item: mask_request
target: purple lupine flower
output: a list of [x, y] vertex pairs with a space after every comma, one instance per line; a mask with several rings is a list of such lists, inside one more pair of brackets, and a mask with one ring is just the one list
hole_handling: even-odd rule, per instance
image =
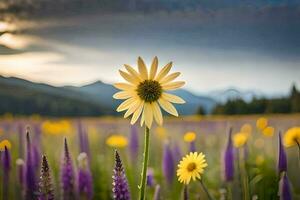
[[160, 200], [161, 199], [160, 196], [160, 189], [161, 191], [160, 185], [156, 185], [154, 195], [153, 200]]
[[147, 182], [147, 185], [150, 187], [154, 187], [155, 182], [154, 179], [154, 172], [152, 168], [148, 168], [147, 171], [147, 180], [146, 178]]
[[17, 128], [18, 132], [19, 146], [19, 157], [22, 158], [24, 157], [24, 132], [25, 134], [24, 130], [23, 125], [20, 121], [20, 123], [18, 123]]
[[71, 200], [76, 199], [75, 188], [75, 174], [74, 172], [72, 160], [70, 155], [67, 143], [67, 139], [65, 137], [64, 142], [64, 151], [61, 168], [61, 186], [62, 192], [61, 190], [63, 200]]
[[82, 199], [86, 199], [89, 200], [93, 198], [93, 190], [92, 177], [89, 166], [87, 154], [84, 152], [83, 152], [79, 154], [78, 158], [77, 158], [79, 163], [78, 176], [78, 188], [79, 194]]
[[86, 131], [81, 122], [79, 120], [78, 125], [78, 134], [79, 140], [80, 152], [84, 152], [88, 155], [90, 155], [89, 150], [89, 145], [88, 136]]
[[177, 163], [181, 160], [182, 156], [182, 152], [179, 145], [177, 144], [179, 143], [175, 143], [175, 145], [173, 147], [173, 156], [175, 163]]
[[11, 168], [11, 156], [9, 151], [7, 147], [5, 145], [4, 153], [3, 151], [2, 158], [2, 162], [3, 168], [2, 166], [3, 172], [3, 191], [3, 199], [9, 199], [9, 178], [10, 178], [9, 176]]
[[232, 129], [230, 129], [228, 139], [226, 150], [225, 149], [223, 161], [224, 163], [224, 180], [228, 182], [233, 180], [234, 178], [234, 148], [232, 142]]
[[115, 151], [115, 167], [113, 171], [113, 175], [112, 177], [113, 181], [112, 186], [113, 184], [113, 190], [112, 188], [113, 194], [113, 198], [116, 200], [130, 200], [130, 194], [127, 180], [124, 169], [122, 165], [122, 162], [119, 155], [117, 151]]
[[172, 151], [171, 151], [169, 143], [165, 143], [164, 147], [163, 158], [162, 167], [164, 176], [166, 177], [166, 180], [168, 184], [171, 184], [173, 180], [175, 172], [174, 160], [173, 158]]
[[43, 155], [42, 160], [42, 165], [40, 174], [39, 191], [39, 196], [38, 200], [54, 200], [54, 192], [53, 185], [51, 177], [50, 170], [47, 159], [45, 155]]
[[129, 147], [131, 158], [132, 161], [136, 161], [138, 154], [139, 144], [139, 140], [138, 131], [136, 126], [131, 126], [131, 129], [129, 143]]
[[31, 142], [30, 138], [29, 129], [27, 129], [26, 138], [26, 142], [27, 146], [26, 151], [26, 158], [25, 165], [26, 163], [25, 170], [25, 199], [27, 200], [31, 200], [36, 199], [36, 191], [37, 193], [36, 187], [37, 189], [36, 178], [32, 158], [32, 151]]
[[278, 160], [278, 172], [280, 173], [284, 171], [287, 171], [287, 159], [286, 155], [285, 150], [282, 143], [281, 133], [279, 133], [279, 145]]
[[292, 200], [292, 193], [291, 195], [290, 185], [286, 172], [283, 172], [282, 176], [279, 183], [279, 194], [280, 200]]
[[196, 151], [196, 146], [195, 141], [193, 141], [189, 143], [189, 151], [192, 152], [196, 152], [197, 150]]
[[36, 144], [35, 143], [31, 145], [32, 149], [32, 161], [35, 173], [36, 172], [39, 170], [41, 161], [41, 156], [40, 156], [41, 154]]

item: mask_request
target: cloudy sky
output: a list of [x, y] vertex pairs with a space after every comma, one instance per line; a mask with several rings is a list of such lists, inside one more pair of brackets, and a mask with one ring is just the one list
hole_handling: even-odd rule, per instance
[[[14, 25], [25, 30], [17, 34], [3, 34], [0, 38], [0, 64], [0, 74], [7, 76], [16, 76], [36, 81], [48, 83], [55, 85], [80, 85], [99, 80], [110, 83], [120, 80], [117, 70], [121, 68], [124, 63], [136, 66], [136, 58], [141, 55], [149, 65], [153, 57], [157, 54], [161, 67], [169, 61], [174, 61], [174, 71], [182, 71], [182, 79], [187, 81], [186, 88], [198, 93], [206, 93], [210, 91], [234, 87], [245, 90], [255, 90], [269, 95], [276, 94], [286, 94], [294, 82], [300, 87], [300, 42], [297, 36], [300, 32], [297, 28], [293, 28], [296, 22], [280, 20], [273, 22], [266, 21], [261, 23], [252, 20], [240, 21], [232, 20], [222, 21], [222, 17], [211, 19], [201, 19], [199, 15], [191, 13], [187, 14], [172, 14], [161, 13], [153, 15], [138, 14], [92, 15], [66, 18], [62, 20], [47, 20], [41, 21], [19, 22]], [[5, 25], [0, 23], [0, 32]]]

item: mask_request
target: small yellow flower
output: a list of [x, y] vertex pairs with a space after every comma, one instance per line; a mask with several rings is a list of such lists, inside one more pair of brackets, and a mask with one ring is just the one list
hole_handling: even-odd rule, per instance
[[11, 149], [11, 144], [9, 140], [4, 140], [0, 142], [0, 151], [4, 151], [5, 150], [5, 146], [9, 149]]
[[295, 127], [288, 129], [284, 136], [284, 144], [286, 147], [290, 147], [298, 144], [299, 146], [300, 142], [300, 127]]
[[250, 135], [252, 132], [252, 126], [249, 124], [245, 124], [241, 127], [240, 132], [242, 132], [246, 133]]
[[268, 123], [268, 120], [266, 118], [262, 117], [258, 119], [256, 123], [257, 128], [261, 130], [262, 130], [267, 127]]
[[44, 122], [43, 121], [42, 128], [43, 133], [54, 135], [64, 134], [68, 134], [72, 132], [72, 126], [70, 122], [66, 120], [54, 121], [50, 121], [48, 120]]
[[163, 139], [165, 139], [167, 136], [167, 130], [163, 127], [160, 126], [156, 128], [155, 132], [158, 137], [158, 138]]
[[194, 132], [188, 132], [184, 134], [184, 138], [183, 138], [185, 142], [190, 142], [188, 143], [195, 141], [196, 137], [196, 133]]
[[195, 182], [196, 178], [201, 179], [201, 176], [199, 175], [203, 174], [204, 170], [204, 168], [208, 166], [205, 159], [205, 155], [203, 153], [199, 153], [195, 152], [194, 153], [190, 152], [190, 154], [189, 154], [184, 157], [183, 158], [178, 165], [177, 175], [178, 177], [178, 181], [185, 184], [189, 184], [189, 183], [192, 178]]
[[273, 127], [269, 126], [265, 128], [264, 128], [262, 132], [264, 136], [271, 137], [275, 134], [274, 133], [275, 129]]
[[258, 155], [255, 160], [256, 165], [258, 166], [263, 164], [265, 160], [264, 157], [265, 156], [259, 155]]
[[233, 137], [233, 141], [234, 145], [236, 148], [243, 147], [247, 141], [248, 140], [248, 136], [247, 133], [239, 132], [240, 133], [236, 133]]
[[113, 135], [109, 137], [108, 137], [106, 141], [106, 144], [111, 147], [119, 148], [123, 148], [127, 146], [128, 145], [128, 141], [127, 138], [121, 135]]
[[129, 83], [117, 83], [113, 85], [121, 91], [113, 95], [112, 98], [126, 100], [117, 107], [117, 112], [121, 112], [127, 110], [124, 116], [126, 118], [132, 115], [131, 124], [134, 124], [141, 115], [141, 122], [140, 120], [141, 127], [145, 123], [148, 128], [152, 127], [153, 117], [159, 126], [163, 125], [163, 118], [161, 108], [172, 115], [178, 116], [178, 112], [172, 103], [181, 104], [186, 103], [183, 99], [173, 94], [166, 93], [166, 91], [178, 89], [186, 83], [182, 81], [173, 81], [181, 74], [178, 72], [172, 73], [168, 75], [172, 66], [172, 62], [169, 63], [158, 72], [158, 61], [157, 57], [154, 58], [149, 72], [142, 58], [138, 56], [138, 72], [130, 66], [125, 64], [126, 72], [119, 69], [120, 75]]

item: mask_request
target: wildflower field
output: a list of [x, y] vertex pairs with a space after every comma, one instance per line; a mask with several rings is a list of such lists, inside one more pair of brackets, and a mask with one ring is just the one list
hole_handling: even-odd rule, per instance
[[[198, 117], [166, 118], [163, 126], [152, 126], [150, 134], [150, 153], [147, 174], [146, 199], [153, 199], [259, 199], [300, 199], [299, 158], [299, 150], [297, 146], [299, 139], [299, 128], [290, 129], [299, 126], [300, 115], [269, 115], [271, 116]], [[46, 118], [35, 116], [26, 118], [7, 115], [1, 118], [0, 122], [1, 174], [1, 199], [133, 199], [137, 199], [142, 168], [144, 142], [144, 129], [138, 126], [130, 126], [127, 120], [119, 118]], [[178, 178], [187, 174], [177, 174], [178, 166], [181, 159], [192, 152], [200, 152], [205, 156], [201, 171], [197, 181], [184, 179], [186, 184], [179, 183]], [[115, 191], [117, 184], [122, 185], [122, 191]], [[279, 142], [280, 132], [282, 137], [282, 147]], [[128, 194], [128, 196], [113, 196], [118, 194]], [[124, 172], [126, 176], [120, 175]], [[181, 166], [186, 163], [181, 162]]]

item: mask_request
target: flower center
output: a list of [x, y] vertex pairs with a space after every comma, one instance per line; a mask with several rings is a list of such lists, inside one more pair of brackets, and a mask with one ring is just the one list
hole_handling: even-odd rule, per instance
[[162, 93], [162, 88], [158, 81], [152, 80], [145, 80], [138, 85], [137, 89], [137, 93], [140, 98], [146, 102], [151, 103], [158, 100], [160, 97]]
[[192, 163], [189, 163], [187, 167], [187, 170], [190, 172], [194, 171], [196, 169], [196, 165], [193, 161]]

